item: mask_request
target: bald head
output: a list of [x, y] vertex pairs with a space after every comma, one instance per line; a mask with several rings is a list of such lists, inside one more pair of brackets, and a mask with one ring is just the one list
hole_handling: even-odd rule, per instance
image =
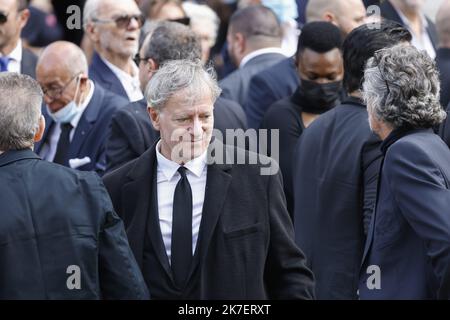
[[88, 65], [86, 57], [83, 51], [73, 43], [64, 41], [57, 41], [45, 48], [38, 61], [37, 69], [47, 68], [46, 69], [60, 70], [72, 74], [82, 73], [86, 75], [88, 74]]
[[436, 17], [436, 27], [438, 32], [438, 36], [440, 41], [440, 47], [450, 48], [450, 0], [444, 0], [440, 8], [439, 7], [438, 13]]
[[354, 29], [365, 23], [366, 11], [364, 4], [361, 0], [309, 0], [306, 10], [306, 18], [307, 22], [320, 21], [325, 21], [333, 23], [340, 29], [343, 36], [346, 36]]

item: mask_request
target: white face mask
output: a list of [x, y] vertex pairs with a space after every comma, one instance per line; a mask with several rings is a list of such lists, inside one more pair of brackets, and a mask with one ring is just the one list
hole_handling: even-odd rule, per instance
[[48, 113], [53, 120], [58, 123], [70, 123], [79, 112], [80, 110], [79, 105], [75, 101], [78, 94], [80, 81], [79, 83], [80, 78], [78, 76], [77, 82], [77, 86], [73, 100], [71, 101], [65, 106], [56, 112], [52, 113], [48, 106], [46, 106], [47, 110]]

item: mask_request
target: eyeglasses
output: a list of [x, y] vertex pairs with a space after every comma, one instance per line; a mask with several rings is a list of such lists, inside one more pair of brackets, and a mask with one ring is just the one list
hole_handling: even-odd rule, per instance
[[145, 17], [141, 14], [138, 14], [134, 15], [122, 15], [114, 17], [111, 19], [103, 19], [93, 18], [92, 21], [98, 23], [115, 23], [118, 29], [125, 29], [129, 27], [130, 24], [133, 19], [137, 21], [140, 29], [142, 27], [145, 21]]
[[167, 21], [180, 23], [187, 26], [190, 26], [190, 18], [188, 17], [184, 17], [182, 18], [174, 19], [170, 19]]
[[79, 73], [74, 76], [74, 78], [73, 76], [67, 84], [60, 88], [54, 88], [48, 89], [41, 87], [43, 91], [44, 95], [52, 99], [52, 100], [57, 99], [60, 97], [74, 79], [75, 79], [82, 73]]
[[[4, 12], [0, 11], [0, 25], [6, 23], [8, 20], [9, 12], [8, 14]], [[20, 8], [19, 7], [18, 12], [20, 12], [26, 9], [26, 7], [24, 8]]]
[[3, 24], [7, 22], [8, 18], [8, 15], [10, 15], [0, 11], [0, 24]]
[[150, 58], [148, 57], [141, 58], [139, 54], [140, 53], [137, 53], [134, 58], [134, 62], [139, 66], [142, 61], [146, 61]]

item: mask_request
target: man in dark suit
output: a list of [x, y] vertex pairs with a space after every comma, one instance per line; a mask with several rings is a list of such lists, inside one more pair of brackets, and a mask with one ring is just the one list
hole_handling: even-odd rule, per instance
[[44, 100], [46, 104], [45, 114], [47, 122], [47, 127], [42, 140], [35, 147], [36, 152], [46, 160], [61, 164], [79, 170], [95, 171], [102, 175], [106, 168], [106, 159], [105, 146], [107, 134], [112, 115], [118, 108], [128, 104], [127, 100], [119, 96], [112, 94], [90, 80], [87, 75], [88, 68], [86, 58], [80, 48], [69, 42], [56, 42], [46, 48], [39, 60], [37, 68], [37, 78], [44, 91]]
[[43, 161], [32, 151], [33, 143], [42, 137], [45, 123], [41, 113], [42, 91], [37, 82], [28, 76], [15, 73], [1, 73], [0, 78], [0, 159], [0, 210], [0, 299], [143, 299], [148, 297], [148, 290], [128, 243], [123, 223], [114, 211], [112, 204], [100, 179], [96, 174], [79, 172]]
[[219, 83], [222, 90], [222, 97], [235, 101], [244, 106], [247, 99], [249, 84], [251, 79], [254, 75], [286, 58], [281, 52], [281, 28], [276, 16], [273, 11], [263, 6], [257, 5], [238, 10], [230, 19], [227, 37], [228, 49], [233, 62], [239, 68], [230, 74]]
[[442, 106], [445, 107], [450, 103], [450, 1], [445, 1], [439, 9], [436, 20], [436, 25], [439, 37], [439, 47], [437, 51], [436, 62], [440, 73], [441, 89], [441, 96], [440, 101]]
[[106, 89], [116, 94], [126, 98], [131, 102], [139, 101], [144, 97], [140, 88], [138, 72], [138, 68], [133, 60], [138, 50], [139, 35], [144, 19], [135, 1], [131, 0], [116, 1], [114, 0], [86, 0], [83, 15], [85, 32], [88, 37], [94, 46], [95, 50], [89, 70], [89, 77]]
[[381, 148], [384, 155], [378, 186], [376, 204], [364, 252], [359, 289], [360, 299], [422, 299], [450, 299], [450, 180], [450, 151], [443, 141], [431, 129], [441, 123], [446, 116], [439, 102], [439, 76], [433, 61], [426, 53], [420, 52], [414, 47], [401, 44], [378, 53], [369, 62], [365, 71], [363, 88], [369, 116], [370, 127], [383, 141]]
[[0, 0], [0, 30], [0, 72], [9, 71], [30, 75], [31, 77], [35, 78], [35, 70], [37, 61], [37, 57], [30, 51], [22, 46], [22, 42], [20, 38], [21, 32], [27, 23], [30, 15], [28, 8], [28, 2], [25, 0]]
[[[106, 153], [108, 168], [110, 170], [138, 157], [154, 144], [159, 138], [159, 134], [152, 126], [147, 109], [147, 101], [143, 99], [118, 110], [113, 117], [111, 128], [106, 147]], [[145, 40], [137, 58], [142, 91], [144, 92], [147, 85], [152, 76], [162, 64], [170, 60], [183, 59], [193, 61], [201, 58], [201, 46], [194, 32], [182, 24], [171, 22], [160, 22], [151, 34]], [[233, 101], [222, 98], [218, 98], [214, 105], [215, 128], [221, 131], [224, 137], [227, 129], [246, 129], [246, 118], [241, 106]]]
[[411, 32], [412, 36], [412, 44], [421, 50], [425, 50], [432, 58], [436, 58], [436, 51], [438, 43], [438, 36], [435, 25], [432, 20], [425, 16], [422, 8], [424, 1], [389, 0], [387, 0], [382, 2], [380, 6], [381, 10], [381, 14], [383, 18], [394, 21], [401, 24]]
[[[280, 173], [277, 164], [265, 156], [259, 156], [231, 146], [226, 147], [217, 139], [211, 144], [214, 118], [213, 104], [220, 91], [216, 81], [205, 70], [199, 61], [175, 60], [165, 63], [150, 80], [146, 92], [152, 124], [160, 132], [161, 140], [137, 159], [106, 175], [104, 181], [118, 213], [124, 220], [132, 249], [143, 273], [153, 299], [313, 299], [313, 275], [305, 266], [305, 256], [295, 244], [292, 224], [287, 212]], [[245, 160], [243, 164], [231, 164], [236, 157]], [[258, 161], [251, 165], [249, 159], [256, 156]]]
[[377, 50], [411, 40], [411, 35], [405, 28], [393, 22], [388, 21], [381, 23], [380, 28], [372, 28], [368, 25], [360, 26], [350, 33], [343, 44], [344, 68], [344, 85], [349, 97], [336, 107], [320, 116], [302, 133], [294, 152], [293, 188], [294, 200], [294, 216], [296, 243], [306, 251], [308, 262], [316, 277], [316, 293], [318, 299], [355, 299], [358, 285], [359, 272], [366, 232], [369, 224], [375, 198], [378, 169], [381, 157], [379, 149], [380, 141], [370, 130], [367, 119], [367, 110], [361, 98], [360, 86], [365, 64]]
[[[250, 81], [247, 100], [244, 109], [247, 115], [248, 123], [249, 128], [253, 128], [258, 129], [269, 106], [281, 99], [291, 96], [298, 87], [300, 83], [295, 66], [295, 58], [288, 58], [275, 65], [255, 75]], [[306, 15], [307, 22], [324, 21], [331, 22], [339, 28], [344, 38], [355, 28], [364, 23], [365, 15], [364, 7], [361, 0], [349, 0], [345, 1], [337, 0], [308, 0]]]

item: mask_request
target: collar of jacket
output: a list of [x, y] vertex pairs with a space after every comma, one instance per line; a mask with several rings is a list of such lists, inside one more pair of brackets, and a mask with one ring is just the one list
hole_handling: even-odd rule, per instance
[[428, 129], [422, 128], [414, 129], [410, 127], [405, 126], [400, 128], [394, 129], [382, 143], [380, 147], [381, 151], [382, 151], [383, 155], [386, 155], [387, 151], [389, 148], [391, 146], [397, 141], [406, 136], [411, 134], [423, 131], [433, 133], [432, 129]]
[[25, 149], [21, 150], [13, 150], [7, 151], [0, 155], [0, 167], [22, 160], [29, 159], [36, 159], [40, 160], [41, 158], [34, 153], [31, 149]]
[[362, 108], [366, 109], [366, 105], [365, 105], [363, 100], [361, 98], [350, 96], [346, 96], [344, 100], [343, 98], [342, 104], [351, 104], [362, 107]]

